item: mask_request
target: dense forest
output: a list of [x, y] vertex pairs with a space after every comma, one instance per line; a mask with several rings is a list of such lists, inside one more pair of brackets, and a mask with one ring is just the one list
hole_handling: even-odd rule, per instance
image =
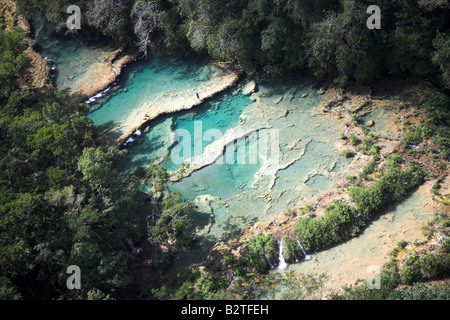
[[[169, 175], [157, 160], [129, 176], [119, 174], [115, 167], [126, 151], [99, 147], [93, 136], [92, 123], [85, 115], [86, 105], [73, 105], [55, 89], [45, 95], [21, 89], [19, 80], [25, 61], [24, 50], [30, 45], [23, 31], [17, 28], [7, 32], [1, 18], [0, 44], [0, 299], [17, 299], [97, 299], [134, 297], [133, 285], [134, 275], [128, 266], [137, 256], [136, 247], [146, 241], [156, 257], [159, 244], [169, 245], [171, 253], [191, 244], [192, 230], [189, 214], [194, 209], [191, 203], [181, 201], [180, 194], [170, 192], [168, 187]], [[232, 63], [247, 72], [264, 72], [276, 76], [287, 72], [307, 70], [343, 89], [349, 82], [366, 83], [385, 77], [401, 76], [427, 80], [435, 86], [424, 108], [429, 117], [422, 128], [411, 129], [406, 138], [415, 141], [432, 138], [448, 155], [450, 151], [449, 99], [445, 93], [450, 89], [450, 3], [446, 0], [297, 0], [228, 0], [78, 0], [82, 15], [82, 30], [68, 31], [64, 25], [71, 0], [17, 0], [18, 11], [30, 19], [44, 10], [49, 20], [60, 24], [61, 32], [83, 32], [107, 37], [123, 46], [136, 46], [144, 57], [155, 51], [177, 54], [197, 54]], [[400, 200], [425, 177], [415, 165], [403, 171], [393, 157], [380, 179], [371, 187], [355, 187], [351, 195], [357, 207], [350, 207], [339, 202], [331, 204], [323, 219], [302, 219], [294, 231], [309, 250], [349, 239], [392, 199]], [[239, 296], [253, 299], [249, 292], [257, 292], [247, 277], [252, 265], [259, 274], [269, 270], [262, 252], [276, 258], [274, 238], [261, 236], [251, 240], [239, 260], [231, 256], [225, 258], [226, 265], [243, 278]], [[193, 272], [185, 277], [185, 286], [180, 290], [168, 293], [163, 288], [153, 291], [154, 298], [212, 298], [212, 293], [228, 287], [228, 279]], [[388, 278], [392, 269], [388, 263], [383, 273], [392, 288], [401, 283], [412, 284], [422, 276], [432, 280], [448, 272], [448, 247], [443, 259], [424, 256], [411, 258], [410, 265], [420, 269], [415, 277], [400, 279], [396, 270], [394, 280]], [[67, 291], [67, 265], [78, 265], [82, 270], [82, 290]], [[368, 30], [366, 8], [373, 3], [381, 7], [382, 27], [378, 30]], [[349, 289], [346, 294], [335, 298], [370, 298], [370, 293]], [[150, 193], [141, 192], [143, 185], [151, 185]], [[201, 296], [193, 296], [194, 287], [200, 288]], [[382, 292], [378, 298], [389, 298], [390, 292]], [[264, 279], [261, 283], [273, 284], [274, 279]], [[300, 255], [293, 247], [287, 254]], [[315, 286], [309, 279], [303, 279], [308, 285]], [[426, 275], [428, 269], [438, 274]]]
[[[122, 44], [137, 45], [144, 54], [149, 50], [162, 50], [175, 54], [197, 53], [209, 55], [215, 59], [237, 63], [242, 68], [247, 71], [263, 70], [273, 74], [280, 74], [289, 70], [310, 69], [318, 76], [331, 77], [342, 87], [350, 80], [366, 83], [381, 76], [405, 73], [439, 82], [450, 89], [450, 37], [450, 3], [446, 0], [363, 0], [359, 1], [337, 0], [249, 0], [245, 1], [195, 0], [83, 0], [77, 2], [82, 12], [82, 31], [93, 29]], [[66, 9], [71, 4], [70, 0], [50, 0], [44, 2], [48, 19], [61, 24], [67, 19]], [[381, 10], [381, 29], [369, 30], [365, 24], [370, 15], [366, 12], [369, 5], [378, 5]], [[29, 17], [42, 9], [42, 1], [32, 0], [18, 0], [19, 9]]]
[[[190, 243], [189, 218], [190, 204], [181, 202], [178, 193], [170, 193], [160, 202], [156, 194], [166, 190], [169, 176], [158, 162], [129, 176], [120, 175], [115, 169], [116, 162], [127, 152], [114, 147], [106, 149], [97, 147], [93, 138], [92, 123], [85, 115], [87, 109], [82, 105], [71, 105], [57, 90], [51, 89], [44, 95], [31, 91], [23, 91], [19, 86], [20, 72], [25, 60], [23, 51], [28, 45], [23, 32], [17, 29], [9, 32], [0, 31], [0, 74], [1, 82], [0, 105], [0, 145], [1, 151], [0, 172], [0, 299], [18, 298], [33, 299], [72, 298], [95, 299], [129, 296], [133, 294], [130, 287], [134, 279], [128, 265], [137, 254], [134, 244], [146, 239], [155, 246], [170, 240], [172, 250]], [[66, 283], [68, 276], [66, 270], [69, 265], [78, 265], [82, 271], [81, 277], [82, 289], [76, 292], [67, 290]], [[148, 185], [152, 187], [153, 192], [143, 193], [141, 188]]]

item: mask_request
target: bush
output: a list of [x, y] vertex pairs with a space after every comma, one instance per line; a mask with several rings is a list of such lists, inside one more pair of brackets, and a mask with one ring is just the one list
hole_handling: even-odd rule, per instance
[[365, 137], [361, 140], [361, 144], [355, 149], [365, 155], [371, 155], [378, 154], [380, 149], [379, 146], [375, 145], [374, 144], [371, 139]]
[[389, 204], [396, 201], [402, 200], [411, 190], [419, 185], [424, 180], [424, 174], [420, 167], [414, 164], [410, 169], [402, 170], [398, 168], [391, 168], [377, 181], [370, 187], [355, 187], [351, 189], [350, 196], [351, 200], [355, 202], [356, 206], [360, 212], [363, 220], [369, 219], [374, 213], [378, 212]]
[[323, 224], [321, 220], [309, 217], [305, 217], [298, 220], [294, 226], [294, 233], [299, 240], [303, 247], [306, 252], [309, 252], [320, 249], [330, 242], [329, 240], [329, 236], [326, 232]]
[[432, 254], [428, 254], [419, 258], [420, 265], [423, 275], [423, 279], [427, 280], [431, 280], [438, 279], [443, 276], [448, 274], [450, 270], [449, 256], [446, 254], [436, 255]]
[[351, 158], [355, 156], [355, 152], [353, 150], [347, 149], [348, 150], [344, 150], [342, 153], [342, 155], [346, 157], [347, 158]]
[[401, 283], [401, 279], [399, 273], [399, 271], [397, 265], [394, 260], [390, 260], [384, 264], [380, 275], [381, 287], [391, 289], [391, 290], [395, 288]]
[[402, 269], [402, 283], [404, 284], [408, 284], [410, 285], [422, 279], [422, 275], [421, 268], [419, 262], [418, 255], [416, 252], [412, 252], [414, 253], [409, 254], [403, 261], [406, 266]]
[[386, 160], [386, 166], [389, 168], [399, 168], [401, 163], [403, 162], [403, 160], [401, 156], [394, 154], [390, 155], [389, 155]]
[[355, 146], [361, 143], [361, 141], [357, 136], [353, 135], [351, 135], [350, 138], [350, 140], [349, 140], [352, 145]]
[[200, 299], [204, 300], [206, 299], [210, 299], [213, 297], [214, 293], [221, 289], [224, 289], [228, 287], [229, 283], [226, 277], [222, 276], [218, 276], [210, 274], [202, 274], [200, 278], [196, 282], [194, 286], [196, 288], [200, 291]]
[[423, 283], [415, 283], [415, 284], [402, 290], [401, 293], [401, 298], [404, 300], [434, 300], [435, 296], [432, 290], [428, 289]]
[[283, 238], [283, 252], [286, 262], [290, 263], [298, 261], [303, 259], [304, 255], [300, 247], [296, 242], [292, 241], [289, 237], [285, 236]]
[[253, 272], [264, 273], [270, 269], [270, 264], [275, 264], [278, 258], [278, 244], [276, 240], [269, 234], [265, 235], [261, 233], [254, 237], [249, 239], [248, 244], [241, 254], [241, 258], [238, 264], [234, 270], [236, 274], [241, 275], [245, 275], [246, 272]]
[[404, 240], [402, 240], [398, 242], [397, 245], [398, 247], [404, 249], [407, 245], [408, 243]]
[[333, 243], [337, 243], [349, 239], [353, 235], [355, 220], [355, 211], [353, 207], [342, 202], [343, 201], [334, 200], [332, 204], [328, 206], [323, 217], [321, 219], [324, 228], [331, 240], [329, 244]]
[[411, 265], [404, 268], [403, 267], [402, 274], [402, 283], [404, 284], [408, 284], [410, 285], [420, 280], [422, 276], [420, 268], [420, 265], [417, 263]]

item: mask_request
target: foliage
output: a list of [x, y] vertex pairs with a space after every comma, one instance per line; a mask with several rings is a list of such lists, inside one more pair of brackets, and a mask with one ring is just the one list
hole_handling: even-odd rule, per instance
[[394, 202], [402, 200], [413, 188], [421, 184], [424, 178], [423, 170], [417, 165], [412, 165], [411, 168], [402, 170], [402, 169], [395, 167], [389, 168], [388, 171], [383, 174], [379, 180], [375, 181], [373, 185], [369, 187], [355, 187], [351, 188], [350, 197], [355, 204], [360, 213], [363, 220], [368, 221], [372, 215]]
[[[124, 297], [134, 280], [128, 266], [137, 255], [135, 244], [142, 244], [150, 235], [158, 240], [154, 245], [160, 245], [165, 240], [175, 249], [190, 244], [190, 221], [188, 215], [192, 206], [182, 201], [178, 193], [171, 193], [159, 201], [153, 193], [145, 194], [141, 192], [142, 180], [166, 191], [169, 177], [160, 167], [152, 163], [147, 170], [140, 170], [144, 175], [122, 175], [114, 168], [126, 152], [115, 147], [105, 148], [96, 146], [93, 136], [91, 121], [84, 115], [87, 111], [85, 105], [74, 105], [68, 102], [65, 96], [56, 90], [49, 90], [45, 95], [20, 89], [20, 74], [26, 42], [23, 31], [13, 30], [7, 33], [0, 29], [0, 151], [0, 272], [1, 276], [0, 293], [4, 299], [60, 299], [106, 299]], [[66, 289], [67, 267], [72, 264], [80, 267], [82, 288], [74, 292]], [[144, 230], [149, 220], [147, 235]]]
[[347, 158], [351, 158], [355, 156], [355, 151], [348, 149], [346, 151], [345, 149], [342, 153], [343, 156]]
[[242, 251], [236, 265], [232, 265], [233, 272], [239, 276], [244, 276], [248, 273], [263, 273], [269, 270], [271, 266], [275, 265], [278, 260], [278, 244], [271, 234], [262, 234], [262, 233], [249, 239], [246, 247]]
[[423, 180], [424, 176], [420, 167], [412, 164], [411, 168], [403, 170], [397, 167], [390, 167], [372, 186], [356, 187], [351, 187], [350, 198], [355, 203], [356, 208], [337, 200], [327, 207], [324, 215], [318, 219], [309, 217], [300, 218], [294, 225], [294, 233], [307, 252], [324, 248], [349, 239], [355, 235], [365, 227], [373, 216], [392, 202], [402, 200], [413, 188], [418, 186]]
[[282, 240], [283, 240], [283, 254], [286, 262], [290, 263], [291, 262], [296, 262], [301, 260], [305, 257], [298, 243], [295, 242], [285, 235]]
[[[290, 70], [309, 69], [318, 75], [335, 79], [339, 87], [343, 87], [350, 80], [365, 83], [384, 75], [408, 72], [415, 76], [440, 78], [442, 85], [449, 87], [449, 57], [448, 23], [450, 12], [448, 6], [420, 0], [383, 2], [382, 30], [369, 30], [366, 26], [368, 15], [365, 10], [373, 3], [369, 1], [327, 0], [278, 1], [260, 0], [233, 1], [203, 0], [116, 0], [112, 1], [100, 0], [91, 1], [83, 0], [77, 3], [83, 13], [82, 18], [83, 32], [93, 31], [107, 36], [123, 45], [137, 44], [141, 52], [146, 55], [148, 50], [164, 50], [176, 54], [190, 52], [208, 55], [215, 59], [236, 63], [246, 71], [262, 70], [272, 74], [279, 74]], [[71, 3], [67, 0], [50, 0], [42, 4], [37, 0], [18, 0], [18, 9], [29, 17], [44, 9], [52, 22], [63, 23], [67, 17], [65, 10]]]
[[2, 84], [0, 92], [0, 96], [4, 98], [8, 97], [18, 86], [16, 79], [19, 77], [19, 73], [23, 66], [25, 61], [25, 55], [22, 51], [26, 48], [26, 42], [23, 31], [19, 29], [14, 29], [12, 32], [6, 32], [0, 29], [0, 80]]

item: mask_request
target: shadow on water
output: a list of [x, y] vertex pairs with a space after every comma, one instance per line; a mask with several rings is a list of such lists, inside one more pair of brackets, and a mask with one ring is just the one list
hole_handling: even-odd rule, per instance
[[[206, 57], [202, 58], [188, 57], [169, 57], [159, 54], [154, 54], [146, 60], [142, 59], [134, 64], [134, 69], [136, 73], [144, 72], [145, 69], [150, 67], [154, 75], [167, 73], [167, 70], [173, 70], [171, 77], [172, 80], [180, 81], [188, 79], [192, 79], [191, 82], [202, 82], [209, 79], [213, 71], [211, 67], [211, 59]], [[207, 77], [201, 77], [204, 75], [206, 70]]]
[[[228, 242], [234, 239], [238, 239], [249, 226], [257, 222], [257, 217], [228, 217], [226, 221], [221, 223], [219, 228], [213, 226], [209, 232], [200, 236], [194, 241], [193, 246], [189, 249], [179, 253], [176, 256], [175, 263], [169, 267], [169, 271], [177, 271], [194, 265], [202, 262], [219, 242]], [[215, 223], [215, 219], [210, 214], [197, 211], [193, 211], [192, 216], [195, 225], [199, 230]]]
[[96, 125], [94, 131], [94, 137], [98, 139], [100, 137], [105, 138], [108, 140], [114, 140], [114, 139], [119, 137], [121, 133], [120, 129], [114, 130], [116, 131], [111, 132], [109, 131], [119, 125], [118, 124], [117, 122], [111, 120], [105, 123], [100, 125]]

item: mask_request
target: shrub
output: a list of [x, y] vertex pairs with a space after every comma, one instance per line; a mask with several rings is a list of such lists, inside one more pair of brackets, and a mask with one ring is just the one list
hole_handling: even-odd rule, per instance
[[373, 213], [378, 212], [387, 205], [392, 202], [401, 200], [415, 187], [422, 183], [424, 176], [424, 174], [420, 167], [416, 165], [412, 165], [410, 169], [402, 170], [398, 168], [391, 168], [377, 180], [371, 187], [353, 187], [350, 192], [350, 199], [355, 202], [356, 206], [362, 215], [361, 218], [365, 220], [369, 219]]
[[236, 274], [240, 275], [244, 275], [246, 271], [252, 272], [253, 270], [259, 273], [264, 273], [270, 269], [269, 259], [273, 265], [277, 260], [278, 244], [271, 234], [265, 235], [261, 233], [254, 237], [249, 239], [248, 244], [241, 254], [241, 258], [238, 264], [234, 270]]
[[344, 150], [342, 153], [342, 155], [346, 157], [347, 158], [351, 158], [355, 156], [355, 152], [353, 150], [347, 149], [348, 150]]
[[352, 145], [355, 146], [361, 143], [361, 141], [357, 136], [353, 135], [351, 135], [349, 140]]
[[221, 289], [225, 289], [229, 284], [227, 278], [223, 276], [218, 276], [210, 274], [202, 274], [200, 278], [198, 278], [196, 282], [194, 287], [200, 291], [200, 298], [204, 300], [213, 298], [214, 293]]
[[410, 285], [420, 280], [422, 276], [420, 268], [420, 265], [417, 263], [411, 265], [404, 268], [403, 267], [402, 274], [402, 283], [404, 284], [408, 284]]
[[310, 252], [314, 250], [317, 250], [329, 243], [328, 235], [325, 231], [324, 226], [320, 220], [314, 218], [306, 217], [298, 220], [294, 226], [294, 233], [299, 240], [303, 247], [306, 252]]
[[393, 289], [397, 287], [401, 282], [399, 271], [397, 265], [394, 260], [390, 260], [384, 264], [380, 275], [381, 286], [382, 288], [386, 287], [390, 289]]
[[402, 240], [398, 242], [397, 245], [398, 247], [404, 249], [407, 245], [408, 243], [404, 240]]
[[287, 262], [296, 262], [297, 260], [301, 260], [305, 257], [300, 247], [296, 242], [292, 241], [289, 237], [285, 236], [283, 238], [283, 251], [284, 257]]
[[353, 234], [353, 226], [355, 221], [355, 217], [354, 208], [342, 202], [343, 201], [334, 200], [332, 204], [328, 206], [323, 217], [322, 216], [321, 220], [325, 230], [331, 239], [331, 242], [334, 243], [340, 242], [349, 239]]
[[405, 284], [412, 284], [417, 281], [421, 280], [422, 276], [421, 268], [419, 262], [418, 255], [416, 252], [412, 252], [414, 253], [409, 254], [403, 261], [406, 266], [402, 269], [402, 283]]
[[360, 177], [365, 177], [370, 174], [371, 174], [375, 171], [376, 165], [376, 160], [374, 159], [368, 163], [364, 166], [362, 170], [359, 174]]
[[428, 254], [419, 258], [421, 259], [419, 260], [424, 279], [429, 280], [437, 279], [444, 275], [448, 274], [450, 270], [449, 256], [446, 254], [436, 255], [432, 254]]
[[434, 300], [435, 298], [434, 292], [426, 287], [423, 283], [416, 283], [409, 287], [406, 288], [401, 291], [401, 298], [404, 300]]
[[371, 155], [378, 154], [380, 149], [380, 147], [379, 146], [374, 144], [371, 139], [364, 137], [361, 141], [360, 145], [355, 149], [365, 155]]
[[390, 155], [389, 155], [386, 160], [386, 166], [389, 168], [399, 168], [401, 163], [403, 162], [403, 160], [401, 156], [394, 154]]

